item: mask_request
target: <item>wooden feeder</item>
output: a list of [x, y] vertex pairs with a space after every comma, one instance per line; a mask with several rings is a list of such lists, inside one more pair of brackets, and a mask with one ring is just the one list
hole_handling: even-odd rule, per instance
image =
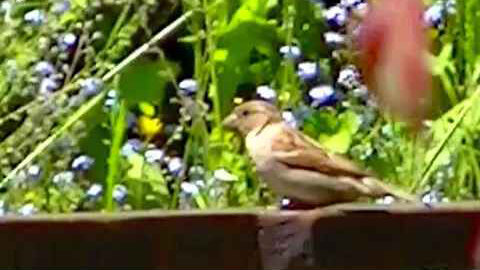
[[127, 268], [160, 269], [453, 269], [478, 269], [480, 255], [478, 229], [480, 225], [480, 203], [461, 203], [456, 204], [443, 204], [428, 208], [424, 206], [400, 205], [384, 206], [357, 204], [348, 204], [307, 211], [264, 211], [260, 210], [242, 211], [151, 211], [110, 214], [95, 213], [63, 215], [41, 215], [29, 217], [7, 217], [0, 220], [0, 267], [5, 269], [20, 268], [98, 268], [121, 269]]

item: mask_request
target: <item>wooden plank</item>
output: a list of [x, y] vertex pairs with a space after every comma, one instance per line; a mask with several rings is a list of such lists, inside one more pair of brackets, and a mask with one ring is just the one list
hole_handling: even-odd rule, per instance
[[58, 216], [51, 220], [47, 217], [35, 218], [13, 219], [0, 223], [0, 246], [8, 247], [10, 253], [0, 253], [0, 268], [7, 268], [92, 268], [114, 268], [185, 269], [189, 268], [204, 269], [256, 269], [260, 268], [256, 241], [256, 216], [248, 214], [180, 215], [169, 215], [163, 216], [141, 215], [133, 218], [128, 215], [110, 216], [113, 220], [109, 221], [100, 216], [98, 222], [93, 219], [94, 215], [76, 217], [71, 215], [63, 219]]
[[362, 204], [348, 204], [308, 211], [266, 211], [257, 209], [213, 211], [148, 211], [112, 214], [91, 213], [67, 215], [41, 215], [30, 217], [7, 217], [0, 219], [0, 268], [81, 268], [220, 269], [408, 269], [414, 268], [471, 269], [477, 268], [480, 257], [478, 246], [480, 211], [480, 203], [443, 204], [430, 208], [420, 205], [377, 206]]

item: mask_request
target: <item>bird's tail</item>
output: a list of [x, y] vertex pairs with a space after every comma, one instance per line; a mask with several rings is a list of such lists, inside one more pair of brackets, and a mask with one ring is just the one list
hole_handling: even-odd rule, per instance
[[422, 202], [420, 198], [416, 196], [386, 184], [375, 178], [371, 177], [367, 177], [361, 180], [371, 191], [373, 196], [380, 197], [386, 196], [388, 195], [392, 196], [401, 201], [411, 203], [417, 203]]

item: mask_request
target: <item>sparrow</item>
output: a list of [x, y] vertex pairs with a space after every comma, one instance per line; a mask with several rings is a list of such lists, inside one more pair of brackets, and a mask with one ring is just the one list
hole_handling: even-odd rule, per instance
[[327, 152], [318, 143], [301, 132], [285, 123], [279, 111], [272, 104], [258, 100], [252, 100], [244, 103], [234, 108], [232, 112], [223, 120], [223, 125], [227, 128], [237, 132], [245, 138], [245, 144], [250, 157], [255, 164], [256, 171], [262, 180], [278, 195], [314, 205], [321, 205], [325, 206], [330, 204], [355, 201], [361, 198], [378, 198], [390, 195], [404, 201], [411, 202], [418, 201], [416, 197], [389, 186], [376, 178], [372, 173], [361, 169], [351, 161], [339, 155]]

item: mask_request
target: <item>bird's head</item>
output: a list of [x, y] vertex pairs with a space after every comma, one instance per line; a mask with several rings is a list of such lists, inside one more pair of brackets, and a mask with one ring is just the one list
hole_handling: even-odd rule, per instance
[[251, 131], [255, 129], [263, 126], [269, 123], [274, 123], [283, 121], [280, 113], [276, 107], [266, 102], [257, 100], [253, 100], [244, 103], [234, 108], [230, 115], [225, 118], [223, 122], [223, 125], [228, 128], [238, 132], [245, 136]]

